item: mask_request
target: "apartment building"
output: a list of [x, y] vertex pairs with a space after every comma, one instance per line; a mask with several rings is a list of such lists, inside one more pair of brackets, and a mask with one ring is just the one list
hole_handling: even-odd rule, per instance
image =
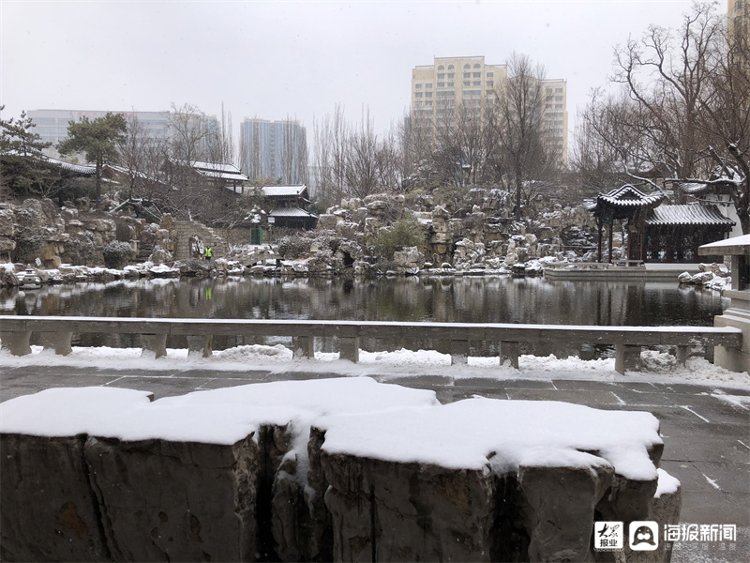
[[[91, 120], [103, 117], [109, 112], [105, 111], [83, 110], [70, 110], [64, 109], [58, 110], [43, 109], [27, 111], [27, 114], [36, 126], [33, 131], [40, 135], [42, 141], [56, 144], [67, 137], [68, 125], [70, 121], [79, 121], [83, 116]], [[169, 139], [170, 111], [112, 111], [108, 113], [121, 113], [128, 119], [135, 117], [147, 136], [160, 139]]]
[[[411, 98], [411, 115], [413, 127], [429, 131], [433, 135], [436, 130], [451, 119], [456, 108], [462, 106], [469, 115], [479, 115], [488, 102], [494, 98], [496, 89], [507, 79], [507, 66], [486, 64], [484, 55], [464, 57], [435, 57], [432, 65], [414, 67], [412, 71]], [[545, 141], [558, 150], [563, 162], [567, 161], [567, 136], [568, 122], [566, 81], [561, 79], [543, 80], [543, 99], [542, 118]]]
[[[67, 138], [69, 121], [79, 121], [83, 116], [91, 120], [103, 117], [108, 113], [118, 113], [123, 115], [128, 123], [135, 118], [144, 138], [170, 141], [175, 133], [172, 123], [172, 111], [124, 111], [110, 110], [106, 111], [94, 110], [40, 109], [26, 112], [35, 125], [34, 132], [40, 135], [42, 141], [53, 143], [45, 152], [53, 156], [57, 155], [56, 144]], [[212, 160], [212, 137], [219, 136], [220, 128], [218, 120], [215, 116], [207, 116], [200, 113], [190, 117], [189, 126], [199, 128], [203, 133], [203, 137], [196, 148], [195, 158], [202, 160]]]
[[296, 121], [290, 120], [274, 121], [256, 118], [246, 118], [240, 124], [240, 151], [241, 169], [251, 180], [266, 182], [270, 181], [290, 185], [299, 185], [307, 182], [307, 152], [306, 129]]

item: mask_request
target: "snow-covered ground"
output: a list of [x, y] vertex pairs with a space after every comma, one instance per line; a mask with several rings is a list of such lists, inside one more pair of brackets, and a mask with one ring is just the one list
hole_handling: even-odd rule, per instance
[[69, 356], [60, 356], [39, 346], [32, 346], [32, 355], [12, 356], [5, 350], [0, 350], [0, 367], [63, 366], [117, 370], [162, 370], [185, 371], [203, 369], [218, 371], [264, 370], [276, 374], [291, 372], [320, 373], [357, 376], [372, 375], [383, 381], [413, 376], [434, 375], [455, 379], [468, 378], [485, 378], [489, 380], [528, 379], [545, 380], [559, 379], [619, 382], [684, 383], [750, 390], [750, 376], [745, 372], [732, 372], [714, 365], [702, 358], [689, 358], [685, 366], [679, 366], [671, 354], [648, 350], [642, 353], [644, 369], [638, 372], [617, 373], [614, 369], [614, 359], [582, 360], [576, 357], [561, 358], [524, 355], [519, 358], [520, 369], [500, 364], [497, 357], [468, 357], [468, 365], [451, 365], [451, 356], [434, 351], [412, 351], [404, 349], [390, 352], [368, 352], [361, 349], [359, 364], [339, 359], [338, 353], [315, 353], [315, 359], [294, 359], [292, 351], [281, 344], [273, 345], [246, 345], [213, 352], [212, 357], [204, 358], [197, 354], [188, 354], [187, 349], [168, 349], [166, 357], [156, 359], [142, 354], [141, 348], [75, 347]]

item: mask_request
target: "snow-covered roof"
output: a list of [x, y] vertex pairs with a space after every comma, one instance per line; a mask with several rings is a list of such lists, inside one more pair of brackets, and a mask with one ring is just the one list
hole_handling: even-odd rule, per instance
[[750, 234], [747, 234], [702, 245], [698, 249], [698, 255], [712, 255], [716, 254], [729, 255], [750, 255]]
[[712, 204], [688, 204], [686, 205], [662, 205], [651, 210], [650, 214], [646, 221], [647, 225], [711, 225], [731, 227], [735, 225], [735, 221], [723, 216], [717, 206]]
[[308, 217], [317, 219], [317, 216], [307, 211], [300, 208], [294, 207], [289, 208], [277, 208], [271, 211], [269, 215], [272, 217], [299, 218], [306, 218]]
[[196, 172], [205, 177], [241, 181], [247, 181], [248, 177], [241, 173], [241, 170], [232, 164], [218, 163], [214, 163], [199, 161], [193, 161], [192, 166]]
[[50, 157], [46, 157], [46, 160], [51, 164], [64, 170], [84, 175], [94, 175], [96, 172], [96, 166], [92, 164], [76, 164]]
[[663, 199], [663, 194], [647, 194], [639, 190], [630, 184], [626, 184], [620, 187], [603, 194], [599, 194], [597, 198], [597, 202], [604, 202], [611, 205], [631, 207], [647, 206], [656, 204]]
[[192, 166], [194, 168], [220, 172], [236, 173], [240, 172], [239, 168], [232, 164], [224, 163], [216, 163], [201, 161], [193, 161]]
[[286, 186], [263, 186], [262, 188], [264, 196], [269, 197], [300, 197], [307, 191], [307, 186], [303, 184], [302, 185]]

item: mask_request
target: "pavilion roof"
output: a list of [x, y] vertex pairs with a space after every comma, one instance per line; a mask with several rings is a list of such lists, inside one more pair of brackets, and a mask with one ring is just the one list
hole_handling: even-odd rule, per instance
[[659, 205], [664, 196], [658, 193], [647, 194], [639, 190], [629, 183], [603, 194], [601, 192], [597, 197], [597, 207], [603, 206], [626, 207], [642, 207]]
[[678, 225], [711, 226], [723, 226], [728, 228], [734, 226], [736, 222], [723, 215], [715, 204], [684, 204], [682, 205], [662, 205], [651, 210], [649, 215], [646, 220], [646, 224], [655, 226]]

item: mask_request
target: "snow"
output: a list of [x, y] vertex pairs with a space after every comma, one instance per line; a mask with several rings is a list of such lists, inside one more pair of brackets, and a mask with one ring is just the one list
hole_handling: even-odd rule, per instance
[[710, 395], [720, 400], [745, 410], [750, 410], [750, 396], [734, 395], [729, 395], [722, 393], [716, 393]]
[[[482, 469], [490, 458], [493, 469], [500, 473], [514, 471], [523, 465], [559, 467], [561, 463], [582, 467], [590, 467], [595, 456], [597, 465], [611, 464], [618, 473], [630, 479], [643, 480], [656, 480], [656, 470], [646, 449], [661, 444], [658, 420], [650, 413], [631, 411], [604, 411], [580, 405], [550, 401], [508, 401], [480, 398], [474, 398], [435, 407], [394, 411], [384, 417], [377, 414], [367, 414], [327, 417], [317, 423], [327, 431], [323, 450], [333, 454], [341, 453], [394, 461], [423, 463], [458, 469]], [[598, 456], [582, 455], [582, 451], [599, 452]]]
[[746, 234], [748, 235], [743, 235], [726, 239], [724, 239], [714, 242], [705, 244], [700, 247], [703, 248], [719, 248], [737, 246], [750, 246], [750, 234]]
[[680, 481], [662, 469], [657, 469], [658, 478], [657, 489], [654, 495], [655, 498], [659, 498], [665, 494], [676, 494], [680, 487]]
[[404, 463], [434, 464], [446, 468], [488, 470], [506, 474], [528, 465], [548, 467], [571, 466], [585, 468], [611, 465], [617, 473], [629, 479], [654, 480], [658, 475], [646, 449], [661, 444], [658, 419], [646, 412], [600, 410], [580, 405], [548, 401], [512, 401], [478, 398], [442, 405], [436, 401], [435, 392], [379, 383], [369, 378], [338, 378], [316, 380], [263, 383], [195, 392], [150, 402], [150, 393], [125, 389], [97, 387], [51, 389], [0, 403], [0, 432], [47, 436], [72, 436], [84, 434], [130, 441], [153, 439], [230, 445], [254, 435], [260, 424], [288, 425], [292, 428], [294, 449], [305, 478], [307, 462], [307, 440], [311, 425], [325, 430], [324, 450], [333, 454], [348, 454]]
[[152, 394], [148, 392], [104, 387], [89, 387], [85, 388], [51, 388], [32, 395], [22, 396], [0, 404], [0, 430], [4, 433], [16, 433], [54, 437], [73, 436], [80, 434], [95, 434], [103, 422], [109, 419], [113, 413], [127, 411], [150, 403]]
[[451, 365], [450, 355], [431, 350], [406, 350], [371, 352], [360, 350], [359, 363], [340, 360], [338, 353], [315, 352], [315, 359], [294, 358], [291, 350], [279, 344], [271, 345], [245, 345], [214, 352], [207, 358], [188, 354], [187, 349], [167, 349], [167, 356], [157, 359], [142, 355], [142, 348], [73, 347], [71, 355], [61, 356], [36, 345], [32, 346], [32, 355], [13, 356], [6, 350], [0, 350], [0, 367], [61, 366], [84, 368], [95, 367], [108, 370], [183, 371], [206, 369], [225, 372], [255, 370], [265, 370], [274, 374], [301, 372], [348, 376], [374, 375], [381, 381], [414, 377], [427, 374], [454, 380], [477, 378], [500, 381], [521, 379], [543, 381], [566, 379], [581, 381], [675, 383], [722, 387], [750, 391], [750, 381], [746, 372], [733, 372], [714, 365], [702, 358], [690, 357], [684, 366], [677, 365], [673, 355], [648, 349], [642, 352], [643, 370], [622, 375], [614, 371], [614, 358], [583, 360], [575, 356], [564, 358], [520, 355], [518, 370], [500, 363], [497, 357], [469, 357], [467, 365]]

